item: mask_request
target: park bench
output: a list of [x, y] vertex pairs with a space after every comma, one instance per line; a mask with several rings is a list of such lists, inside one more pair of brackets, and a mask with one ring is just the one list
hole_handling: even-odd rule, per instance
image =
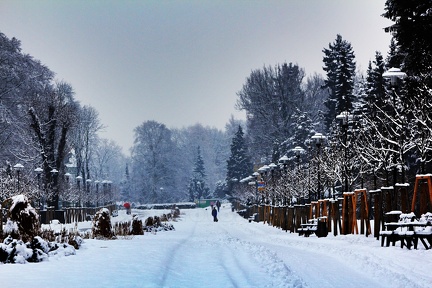
[[[391, 211], [385, 214], [386, 218], [391, 221], [383, 223], [386, 229], [380, 232], [381, 240], [381, 246], [384, 246], [385, 241], [386, 247], [390, 246], [390, 242], [394, 247], [396, 242], [401, 240], [403, 235], [407, 236], [406, 235], [406, 229], [403, 229], [402, 224], [406, 223], [412, 220], [412, 217], [415, 217], [414, 213], [410, 214], [405, 214], [400, 211]], [[398, 221], [392, 221], [398, 216]], [[403, 243], [401, 243], [401, 244], [403, 248]], [[408, 235], [410, 234], [412, 233], [408, 233]]]
[[250, 224], [253, 220], [255, 222], [259, 222], [259, 214], [257, 213], [252, 214], [248, 219]]
[[301, 228], [298, 228], [297, 231], [300, 237], [301, 236], [309, 237], [311, 234], [316, 232], [318, 228], [318, 220], [316, 219], [309, 219], [307, 223], [305, 223], [301, 224]]
[[426, 250], [431, 249], [432, 247], [432, 212], [428, 212], [420, 216], [419, 222], [419, 226], [418, 224], [414, 229], [414, 249], [417, 249], [418, 241], [419, 240], [420, 240]]
[[[396, 222], [388, 222], [384, 223], [386, 230], [380, 232], [381, 238], [381, 246], [384, 246], [384, 241], [387, 248], [391, 242], [394, 247], [396, 243], [399, 240], [401, 248], [406, 247], [410, 250], [413, 245], [416, 250], [418, 245], [418, 241], [419, 239], [426, 249], [430, 249], [432, 245], [432, 213], [425, 213], [418, 221], [415, 216], [415, 215], [412, 211], [411, 213], [400, 213], [399, 220]], [[389, 215], [397, 215], [399, 211], [391, 211]]]

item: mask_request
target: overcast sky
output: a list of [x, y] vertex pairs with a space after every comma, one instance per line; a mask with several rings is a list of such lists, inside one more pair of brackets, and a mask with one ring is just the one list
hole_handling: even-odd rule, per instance
[[0, 0], [0, 31], [10, 38], [15, 37], [21, 41], [23, 50], [46, 65], [55, 73], [58, 80], [64, 80], [72, 85], [81, 104], [93, 106], [99, 113], [101, 122], [107, 127], [101, 136], [116, 141], [127, 154], [133, 145], [133, 129], [149, 119], [163, 123], [170, 128], [180, 128], [200, 123], [207, 126], [223, 129], [231, 116], [244, 120], [245, 112], [235, 110], [236, 94], [242, 87], [251, 71], [267, 65], [273, 66], [279, 63], [292, 62], [305, 69], [307, 75], [317, 72], [322, 74], [322, 49], [335, 40], [338, 34], [351, 43], [356, 57], [357, 67], [365, 71], [369, 61], [374, 59], [375, 51], [380, 51], [386, 57], [391, 37], [382, 29], [392, 23], [380, 16], [384, 11], [385, 0], [353, 0], [217, 1], [168, 1], [50, 0]]

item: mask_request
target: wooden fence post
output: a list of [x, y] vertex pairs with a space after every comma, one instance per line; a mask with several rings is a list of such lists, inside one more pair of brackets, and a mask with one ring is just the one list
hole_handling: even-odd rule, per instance
[[382, 194], [380, 189], [376, 190], [372, 190], [369, 192], [373, 200], [374, 218], [374, 236], [378, 241], [380, 235], [379, 235], [381, 228], [383, 225], [382, 220], [383, 216], [382, 205]]

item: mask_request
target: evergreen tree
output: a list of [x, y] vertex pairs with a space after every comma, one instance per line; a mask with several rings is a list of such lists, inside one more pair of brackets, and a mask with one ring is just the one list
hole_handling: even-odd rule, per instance
[[388, 54], [386, 60], [386, 68], [388, 69], [393, 67], [400, 68], [403, 60], [403, 56], [400, 52], [394, 38], [392, 38], [391, 41], [389, 48]]
[[328, 98], [325, 102], [328, 112], [325, 119], [327, 128], [329, 128], [331, 124], [338, 114], [344, 111], [348, 111], [352, 110], [353, 104], [353, 94], [355, 70], [356, 66], [354, 60], [355, 56], [350, 43], [342, 39], [342, 36], [338, 34], [334, 43], [330, 43], [328, 49], [323, 49], [324, 56], [323, 60], [324, 64], [323, 68], [327, 75], [324, 87], [329, 89], [330, 94]]
[[384, 17], [395, 22], [395, 25], [389, 28], [389, 32], [391, 32], [399, 50], [399, 55], [403, 56], [403, 68], [406, 73], [410, 75], [430, 74], [432, 65], [432, 39], [431, 35], [432, 23], [432, 0], [405, 1], [395, 0], [387, 0], [385, 4], [385, 10]]
[[250, 159], [248, 155], [243, 131], [241, 126], [239, 125], [236, 133], [232, 140], [231, 149], [231, 154], [227, 162], [227, 175], [226, 179], [228, 192], [230, 195], [236, 183], [250, 174], [253, 168]]
[[386, 102], [388, 97], [385, 90], [385, 81], [382, 75], [385, 70], [385, 64], [381, 53], [377, 51], [375, 55], [375, 59], [373, 62], [373, 66], [371, 62], [370, 62], [368, 67], [366, 79], [366, 85], [365, 106], [363, 110], [365, 114], [373, 119], [377, 116], [377, 103], [382, 108]]
[[[398, 87], [397, 95], [391, 92], [399, 103], [398, 107], [395, 107], [395, 114], [402, 114], [402, 117], [398, 117], [392, 121], [404, 120], [402, 128], [405, 129], [407, 124], [411, 127], [409, 130], [395, 133], [401, 139], [402, 134], [408, 132], [410, 139], [404, 139], [404, 143], [416, 143], [416, 152], [413, 150], [407, 151], [406, 159], [412, 158], [412, 163], [407, 163], [406, 167], [412, 167], [420, 163], [423, 167], [418, 170], [426, 169], [423, 164], [430, 162], [432, 158], [432, 153], [430, 149], [430, 142], [426, 141], [419, 141], [419, 139], [428, 139], [430, 134], [430, 129], [432, 121], [430, 117], [430, 108], [432, 105], [431, 93], [432, 87], [432, 38], [430, 33], [432, 26], [432, 0], [407, 1], [387, 0], [385, 4], [385, 12], [382, 16], [396, 23], [392, 26], [387, 28], [385, 32], [391, 32], [395, 45], [394, 49], [400, 59], [400, 67], [408, 76], [404, 82], [405, 85]], [[399, 154], [405, 159], [403, 145], [399, 145]], [[410, 177], [414, 177], [416, 171], [412, 168]], [[402, 167], [405, 167], [404, 162]]]
[[207, 198], [212, 196], [209, 193], [209, 188], [207, 187], [205, 182], [206, 178], [206, 174], [204, 165], [204, 161], [201, 155], [201, 150], [199, 145], [197, 148], [197, 154], [193, 170], [193, 174], [189, 184], [188, 191], [189, 189], [190, 202], [196, 199], [200, 199], [204, 197]]

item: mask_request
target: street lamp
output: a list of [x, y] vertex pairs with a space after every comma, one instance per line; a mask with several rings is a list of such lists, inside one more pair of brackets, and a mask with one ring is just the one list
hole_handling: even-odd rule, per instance
[[317, 195], [317, 200], [321, 198], [321, 188], [320, 169], [320, 149], [323, 143], [326, 138], [323, 134], [319, 133], [314, 133], [316, 134], [311, 137], [314, 142], [315, 142], [317, 149], [317, 174], [318, 178]]
[[297, 164], [299, 167], [300, 161], [300, 156], [304, 151], [304, 149], [302, 147], [298, 146], [297, 146], [291, 150], [295, 153], [297, 160]]
[[[259, 174], [260, 174], [261, 181], [262, 182], [258, 183], [258, 192], [260, 191], [264, 191], [267, 184], [267, 172], [271, 169], [269, 165], [264, 165], [258, 169]], [[264, 193], [262, 193], [261, 197], [263, 204], [264, 202]]]
[[38, 192], [39, 196], [38, 194], [39, 201], [38, 199], [39, 203], [39, 207], [41, 211], [43, 207], [43, 201], [41, 201], [41, 190], [40, 188], [41, 174], [43, 171], [43, 169], [39, 167], [38, 167], [34, 169], [34, 171], [37, 175], [38, 181]]
[[347, 145], [348, 141], [347, 142], [348, 136], [348, 128], [350, 121], [352, 121], [353, 117], [354, 116], [347, 111], [343, 111], [338, 116], [337, 114], [336, 119], [340, 120], [343, 131], [344, 137], [343, 141], [344, 155], [344, 173], [344, 191], [342, 192], [349, 192], [348, 177], [348, 169], [347, 164], [348, 158], [347, 153], [348, 149]]
[[13, 166], [14, 170], [18, 171], [17, 172], [18, 192], [19, 194], [20, 188], [20, 171], [25, 167], [22, 164], [18, 163], [17, 164]]
[[87, 207], [90, 207], [90, 194], [91, 192], [90, 187], [92, 180], [90, 179], [86, 179], [86, 184], [87, 188], [86, 186], [87, 192]]
[[50, 171], [50, 172], [52, 176], [52, 184], [51, 182], [52, 187], [51, 188], [53, 192], [54, 196], [53, 203], [54, 201], [54, 206], [55, 210], [59, 210], [59, 197], [57, 189], [57, 178], [58, 170], [54, 168]]
[[80, 183], [82, 180], [83, 179], [82, 176], [78, 175], [79, 176], [76, 176], [77, 185], [78, 189], [78, 203], [79, 207], [82, 207], [81, 202], [81, 194]]
[[[396, 89], [399, 83], [399, 80], [404, 79], [407, 75], [398, 68], [392, 67], [382, 74], [383, 78], [389, 79], [392, 91], [392, 95], [393, 109], [394, 112], [393, 117], [393, 124], [396, 131], [397, 126], [394, 122], [396, 118], [398, 113], [396, 106], [396, 95], [397, 97]], [[404, 153], [401, 147], [397, 147], [396, 144], [402, 145], [403, 135], [401, 131], [398, 136], [397, 135], [393, 135], [394, 138], [392, 139], [394, 143], [393, 145], [394, 149], [393, 162], [393, 204], [393, 208], [396, 208], [397, 204], [396, 194], [395, 192], [397, 180], [397, 176], [398, 172], [397, 169], [396, 150], [399, 150], [401, 155], [400, 156], [402, 162], [404, 162]], [[401, 162], [402, 170], [402, 182], [405, 182], [404, 167], [404, 163]], [[396, 140], [399, 135], [400, 141]]]
[[257, 204], [258, 202], [258, 176], [261, 175], [257, 172], [255, 172], [251, 175], [254, 177], [255, 181], [255, 195], [256, 193], [255, 198]]
[[268, 165], [270, 169], [272, 177], [273, 177], [274, 172], [277, 168], [279, 166], [273, 163], [272, 163]]
[[[300, 193], [300, 160], [300, 156], [304, 151], [303, 147], [297, 146], [291, 150], [295, 153], [297, 162], [297, 189]], [[302, 192], [301, 194], [303, 194]]]
[[403, 72], [398, 68], [392, 67], [382, 74], [383, 77], [387, 79], [390, 79], [391, 85], [393, 87], [397, 87], [398, 85], [398, 80], [400, 79], [404, 79], [407, 75], [407, 74]]
[[96, 189], [96, 207], [99, 207], [99, 185], [100, 181], [99, 180], [95, 180], [97, 181], [94, 181]]
[[[66, 178], [67, 191], [68, 196], [67, 198], [71, 197], [70, 196], [69, 194], [70, 186], [69, 181], [71, 176], [72, 175], [68, 172], [64, 174], [65, 179]], [[66, 203], [69, 207], [70, 205], [70, 203], [68, 198], [68, 201]]]
[[287, 166], [289, 159], [285, 154], [284, 156], [283, 156], [279, 159], [279, 163], [283, 165], [283, 168], [286, 173]]

